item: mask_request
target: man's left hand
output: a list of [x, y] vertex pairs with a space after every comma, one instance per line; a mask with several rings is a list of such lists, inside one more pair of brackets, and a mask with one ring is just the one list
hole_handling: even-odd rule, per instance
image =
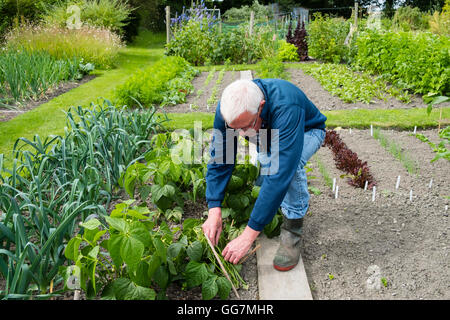
[[222, 252], [223, 258], [231, 263], [237, 264], [241, 259], [248, 251], [251, 247], [254, 241], [260, 232], [254, 230], [247, 226], [242, 234], [227, 244], [227, 245]]

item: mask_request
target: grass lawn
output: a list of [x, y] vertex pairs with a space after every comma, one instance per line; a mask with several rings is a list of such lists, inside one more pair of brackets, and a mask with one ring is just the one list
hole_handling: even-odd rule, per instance
[[[368, 110], [364, 109], [350, 110], [327, 111], [323, 112], [327, 117], [326, 127], [331, 129], [336, 127], [353, 128], [370, 128], [371, 123], [374, 127], [389, 128], [394, 128], [402, 130], [407, 130], [414, 129], [414, 125], [420, 129], [438, 126], [439, 114], [440, 112], [438, 108], [433, 109], [429, 117], [425, 108], [415, 108], [413, 109], [376, 109]], [[184, 128], [188, 129], [193, 128], [195, 121], [202, 121], [202, 125], [203, 129], [213, 128], [214, 114], [210, 113], [189, 113], [185, 114], [173, 113], [166, 113], [170, 121], [166, 125], [169, 129]], [[441, 126], [450, 125], [450, 108], [443, 108]]]
[[64, 133], [65, 121], [65, 115], [63, 111], [67, 110], [72, 106], [87, 106], [92, 102], [96, 102], [100, 96], [110, 100], [113, 100], [113, 92], [116, 86], [123, 83], [135, 70], [146, 67], [163, 57], [164, 50], [165, 34], [154, 34], [148, 31], [143, 30], [133, 43], [123, 48], [120, 52], [118, 64], [117, 68], [110, 70], [97, 70], [92, 73], [98, 76], [94, 79], [68, 92], [57, 97], [46, 103], [7, 122], [0, 122], [0, 154], [4, 154], [6, 159], [5, 166], [9, 164], [12, 149], [16, 140], [21, 137], [25, 137], [31, 140], [36, 134], [43, 138], [49, 135], [56, 135]]

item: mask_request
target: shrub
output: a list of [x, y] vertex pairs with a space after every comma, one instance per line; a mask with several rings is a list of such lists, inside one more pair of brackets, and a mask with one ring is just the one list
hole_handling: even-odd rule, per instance
[[322, 61], [338, 63], [347, 58], [348, 48], [344, 44], [345, 39], [349, 31], [350, 22], [345, 20], [342, 18], [331, 18], [327, 16], [323, 16], [319, 13], [314, 13], [314, 20], [310, 22], [307, 28], [308, 36], [307, 42], [310, 55], [315, 58]]
[[255, 70], [258, 78], [278, 78], [288, 80], [289, 77], [285, 70], [284, 64], [282, 62], [278, 57], [270, 57], [262, 60], [258, 63]]
[[356, 40], [358, 51], [353, 65], [375, 74], [381, 74], [383, 79], [392, 83], [399, 88], [408, 89], [418, 94], [436, 93], [440, 95], [450, 95], [450, 54], [448, 49], [450, 45], [450, 38], [443, 36], [442, 37], [426, 32], [377, 32], [372, 30], [368, 30], [360, 34]]
[[440, 14], [438, 11], [435, 11], [429, 20], [430, 29], [434, 33], [446, 36], [450, 36], [450, 0], [446, 0], [445, 6]]
[[46, 52], [57, 59], [72, 59], [73, 57], [82, 58], [87, 63], [93, 63], [96, 68], [110, 68], [114, 66], [116, 61], [119, 49], [123, 46], [119, 36], [107, 29], [85, 26], [78, 29], [71, 30], [66, 28], [42, 26], [33, 26], [26, 24], [12, 30], [6, 37], [7, 47], [12, 48], [23, 48], [29, 52]]
[[146, 69], [138, 71], [134, 74], [122, 85], [117, 88], [115, 94], [120, 104], [125, 104], [130, 107], [135, 106], [136, 102], [134, 98], [143, 104], [160, 104], [164, 102], [166, 104], [174, 103], [183, 101], [185, 97], [193, 88], [190, 82], [199, 71], [195, 69], [184, 59], [180, 57], [165, 57]]
[[285, 40], [279, 40], [278, 43], [278, 51], [277, 56], [281, 61], [285, 61], [292, 62], [300, 61], [297, 50], [297, 48], [294, 44], [286, 42]]
[[429, 16], [425, 13], [421, 12], [417, 7], [413, 8], [409, 6], [404, 6], [406, 7], [401, 7], [397, 9], [395, 13], [393, 18], [392, 23], [395, 29], [406, 31], [417, 30], [425, 30], [429, 28], [428, 23]]
[[260, 4], [257, 0], [255, 0], [251, 6], [244, 5], [239, 8], [232, 8], [227, 10], [222, 16], [228, 21], [243, 21], [243, 20], [247, 21], [250, 19], [251, 11], [255, 12], [254, 13], [255, 21], [265, 21], [266, 17], [270, 17], [270, 11], [268, 7]]
[[65, 27], [69, 18], [74, 14], [66, 11], [69, 5], [74, 4], [80, 6], [80, 19], [83, 24], [87, 24], [91, 26], [107, 28], [119, 34], [124, 35], [124, 28], [129, 22], [128, 18], [133, 9], [128, 5], [126, 1], [120, 0], [69, 0], [50, 5], [46, 7], [43, 19], [45, 23], [52, 26]]

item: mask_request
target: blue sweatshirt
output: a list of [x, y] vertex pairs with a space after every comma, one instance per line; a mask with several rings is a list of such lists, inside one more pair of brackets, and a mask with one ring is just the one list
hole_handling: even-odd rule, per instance
[[[282, 202], [296, 171], [302, 152], [304, 140], [304, 133], [312, 128], [325, 129], [326, 118], [298, 87], [287, 81], [279, 79], [254, 79], [254, 81], [262, 91], [266, 101], [261, 114], [264, 126], [269, 129], [278, 129], [279, 137], [278, 154], [279, 168], [275, 174], [265, 175], [260, 191], [249, 220], [248, 226], [257, 231], [263, 230], [264, 226], [271, 222]], [[215, 113], [214, 128], [220, 131], [224, 137], [222, 145], [218, 144], [213, 136], [210, 151], [212, 160], [216, 157], [223, 156], [223, 161], [219, 163], [211, 161], [207, 166], [206, 183], [206, 198], [209, 208], [220, 207], [224, 199], [226, 188], [233, 172], [236, 153], [236, 143], [234, 143], [234, 157], [232, 161], [225, 159], [226, 134], [225, 122], [220, 113], [220, 100]]]

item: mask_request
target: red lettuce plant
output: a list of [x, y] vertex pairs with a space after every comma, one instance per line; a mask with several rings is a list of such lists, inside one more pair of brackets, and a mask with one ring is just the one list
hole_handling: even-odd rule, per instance
[[349, 149], [339, 136], [337, 132], [333, 130], [327, 130], [324, 142], [324, 145], [329, 147], [332, 150], [337, 168], [347, 173], [350, 177], [348, 181], [349, 184], [358, 187], [364, 188], [366, 180], [368, 183], [368, 190], [377, 183], [370, 172], [367, 163], [367, 161], [363, 162], [358, 158], [357, 154]]

